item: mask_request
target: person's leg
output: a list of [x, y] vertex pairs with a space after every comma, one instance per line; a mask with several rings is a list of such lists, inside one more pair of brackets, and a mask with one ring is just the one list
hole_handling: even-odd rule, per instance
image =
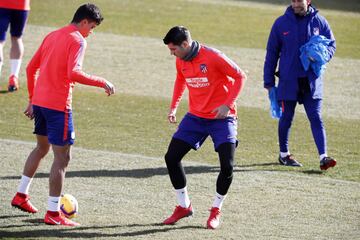
[[0, 80], [1, 78], [2, 68], [4, 60], [3, 55], [3, 48], [5, 44], [5, 41], [1, 41], [0, 39]]
[[281, 101], [282, 115], [279, 121], [278, 128], [278, 136], [280, 151], [282, 153], [289, 153], [288, 142], [291, 127], [292, 123], [295, 113], [295, 109], [297, 102], [295, 101]]
[[322, 100], [320, 99], [313, 99], [310, 94], [307, 94], [304, 98], [304, 106], [307, 116], [309, 120], [313, 137], [318, 150], [319, 155], [325, 155], [327, 154], [326, 149], [326, 134], [324, 125], [322, 119], [321, 114]]
[[281, 165], [290, 166], [302, 166], [293, 156], [289, 150], [288, 143], [292, 122], [295, 114], [295, 110], [297, 102], [295, 101], [281, 101], [282, 116], [280, 117], [278, 127], [278, 138], [280, 150], [279, 159], [279, 161]]
[[193, 212], [186, 185], [186, 179], [185, 172], [181, 163], [182, 158], [190, 151], [192, 147], [186, 142], [173, 137], [169, 145], [167, 153], [165, 155], [165, 160], [168, 171], [170, 178], [172, 184], [175, 189], [176, 195], [177, 200], [179, 205], [175, 209], [172, 215], [163, 221], [163, 224], [173, 224], [182, 218], [192, 215]]
[[77, 226], [81, 225], [68, 219], [60, 212], [60, 199], [64, 181], [66, 169], [71, 158], [71, 145], [68, 144], [63, 146], [56, 145], [52, 144], [53, 154], [54, 152], [54, 158], [52, 166], [50, 171], [49, 182], [49, 192], [47, 213], [45, 215], [44, 221], [46, 224], [53, 225]]
[[24, 52], [24, 46], [23, 42], [22, 37], [17, 37], [11, 36], [11, 41], [10, 56], [11, 76], [16, 76], [14, 77], [19, 78], [19, 74], [22, 61], [22, 59]]
[[27, 159], [24, 166], [23, 175], [28, 176], [26, 177], [32, 178], [35, 174], [42, 159], [45, 157], [49, 150], [50, 146], [47, 136], [37, 135], [36, 134], [37, 141], [37, 145], [30, 154]]
[[[215, 197], [215, 200], [213, 204], [213, 207], [217, 207], [217, 208], [221, 209], [223, 201], [222, 201], [225, 197], [232, 182], [233, 177], [234, 157], [235, 153], [236, 145], [235, 143], [223, 143], [217, 148], [218, 156], [219, 154], [220, 166], [220, 172], [217, 179], [216, 186], [216, 192], [218, 196]], [[219, 198], [219, 196], [223, 196], [223, 198]]]
[[227, 193], [232, 181], [233, 177], [233, 173], [235, 150], [238, 144], [237, 137], [237, 120], [234, 118], [227, 118], [225, 119], [220, 119], [211, 121], [208, 128], [209, 133], [214, 143], [215, 150], [218, 154], [220, 163], [220, 171], [217, 179], [216, 186], [216, 191], [213, 203], [210, 211], [210, 215], [207, 221], [207, 228], [214, 229], [218, 227], [220, 223], [220, 212]]
[[49, 177], [49, 196], [60, 197], [62, 190], [65, 174], [66, 169], [71, 158], [71, 152], [70, 154], [71, 145], [67, 145], [63, 146], [52, 145], [53, 152], [54, 154], [54, 158]]
[[20, 181], [17, 192], [11, 203], [14, 207], [18, 208], [23, 211], [31, 213], [36, 213], [38, 210], [31, 204], [29, 194], [29, 189], [34, 176], [37, 170], [42, 159], [45, 157], [49, 150], [49, 145], [48, 141], [47, 136], [36, 135], [37, 139], [37, 145], [29, 155], [25, 163], [24, 167], [23, 174]]
[[22, 38], [23, 32], [27, 21], [28, 11], [14, 10], [11, 12], [10, 25], [11, 42], [10, 55], [10, 61], [11, 71], [9, 79], [9, 83], [8, 90], [11, 91], [16, 91], [19, 87], [18, 78], [24, 52], [24, 46]]
[[310, 94], [307, 94], [304, 99], [304, 106], [308, 119], [309, 119], [313, 137], [318, 150], [319, 157], [320, 161], [320, 170], [326, 170], [330, 167], [334, 167], [336, 164], [336, 160], [332, 158], [327, 155], [327, 150], [326, 133], [321, 114], [322, 104], [322, 99], [313, 99]]
[[175, 189], [181, 189], [186, 187], [186, 178], [185, 173], [183, 167], [181, 163], [182, 158], [190, 151], [192, 147], [187, 143], [179, 139], [173, 138], [172, 139], [170, 143], [166, 154], [165, 155], [165, 160], [168, 171], [170, 178], [172, 184]]
[[3, 53], [3, 48], [5, 44], [6, 35], [7, 31], [10, 21], [10, 10], [8, 9], [0, 8], [0, 78], [1, 76], [2, 68], [4, 60]]

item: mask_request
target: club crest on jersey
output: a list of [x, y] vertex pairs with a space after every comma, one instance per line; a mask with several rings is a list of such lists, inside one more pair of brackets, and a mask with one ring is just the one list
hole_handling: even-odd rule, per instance
[[202, 73], [207, 73], [207, 68], [206, 64], [200, 64], [200, 69]]
[[313, 30], [313, 34], [315, 35], [319, 35], [319, 28], [318, 27], [314, 27]]

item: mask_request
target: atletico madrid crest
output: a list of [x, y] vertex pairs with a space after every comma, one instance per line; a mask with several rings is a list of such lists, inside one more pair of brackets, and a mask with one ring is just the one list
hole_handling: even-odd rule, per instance
[[202, 73], [207, 73], [207, 68], [206, 64], [200, 64], [200, 69]]

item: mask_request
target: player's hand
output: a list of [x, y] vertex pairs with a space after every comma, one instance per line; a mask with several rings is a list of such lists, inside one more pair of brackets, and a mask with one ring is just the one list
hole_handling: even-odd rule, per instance
[[115, 89], [114, 85], [110, 82], [106, 80], [105, 79], [105, 83], [104, 87], [105, 91], [108, 95], [109, 96], [115, 93]]
[[170, 123], [176, 123], [176, 109], [170, 109], [169, 113], [168, 114], [168, 119]]
[[34, 118], [33, 107], [31, 103], [29, 103], [24, 112], [25, 116], [26, 116], [32, 120]]
[[225, 105], [222, 105], [218, 107], [213, 110], [212, 113], [216, 113], [215, 119], [223, 119], [227, 117], [229, 115], [230, 109], [229, 107]]

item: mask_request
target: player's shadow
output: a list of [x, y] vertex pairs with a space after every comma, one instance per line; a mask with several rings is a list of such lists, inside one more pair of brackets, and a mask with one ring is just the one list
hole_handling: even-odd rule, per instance
[[[82, 170], [76, 171], [70, 170], [66, 172], [66, 178], [82, 177], [86, 178], [97, 177], [114, 177], [137, 178], [148, 178], [156, 176], [163, 176], [168, 175], [168, 170], [164, 167], [160, 167], [156, 168], [148, 168], [130, 169], [108, 170], [104, 169], [100, 170]], [[186, 166], [184, 167], [186, 174], [217, 173], [220, 171], [220, 167], [216, 166], [210, 166], [200, 165], [198, 166]], [[257, 166], [264, 166], [279, 165], [274, 163], [265, 163], [263, 164], [241, 165], [234, 167], [234, 172], [259, 171], [259, 170], [250, 168]], [[44, 173], [40, 172], [35, 175], [35, 178], [48, 178], [50, 173]], [[2, 176], [0, 179], [6, 180], [13, 179], [19, 179], [19, 176]], [[268, 171], [273, 171], [269, 169]]]
[[[47, 237], [45, 238], [54, 237], [59, 237], [71, 239], [80, 238], [99, 238], [103, 237], [107, 238], [114, 237], [131, 237], [151, 235], [159, 233], [174, 231], [185, 229], [204, 229], [204, 227], [196, 225], [176, 226], [163, 225], [159, 223], [151, 223], [147, 224], [136, 224], [116, 225], [98, 226], [100, 225], [92, 226], [69, 227], [67, 228], [59, 228], [56, 226], [47, 227], [47, 229], [35, 229], [20, 231], [0, 231], [0, 236], [4, 237], [13, 238], [20, 238], [22, 237], [27, 238], [31, 237], [34, 238]], [[33, 222], [24, 220], [24, 222], [32, 223]], [[42, 226], [46, 227], [45, 225]]]
[[[140, 179], [143, 178], [150, 178], [156, 176], [167, 176], [168, 172], [167, 168], [163, 167], [156, 168], [149, 168], [129, 169], [109, 170], [105, 169], [99, 170], [70, 170], [66, 172], [66, 178], [83, 177], [83, 178], [102, 177], [113, 177], [136, 178]], [[272, 163], [263, 163], [244, 165], [238, 165], [234, 167], [234, 172], [240, 172], [263, 171], [277, 171], [281, 172], [285, 171], [289, 171], [289, 167], [285, 167], [281, 170], [272, 168], [262, 169], [258, 169], [254, 167], [265, 167], [278, 166], [278, 163], [270, 162]], [[201, 165], [197, 166], [186, 166], [184, 167], [186, 174], [218, 173], [220, 170], [220, 166], [212, 166]], [[35, 175], [35, 178], [49, 178], [49, 173], [40, 172]], [[18, 175], [14, 176], [4, 176], [0, 177], [0, 179], [5, 180], [9, 180], [19, 179]], [[322, 171], [312, 170], [306, 170], [302, 173], [309, 174], [322, 174]]]
[[6, 90], [0, 90], [0, 94], [5, 94], [10, 93]]

